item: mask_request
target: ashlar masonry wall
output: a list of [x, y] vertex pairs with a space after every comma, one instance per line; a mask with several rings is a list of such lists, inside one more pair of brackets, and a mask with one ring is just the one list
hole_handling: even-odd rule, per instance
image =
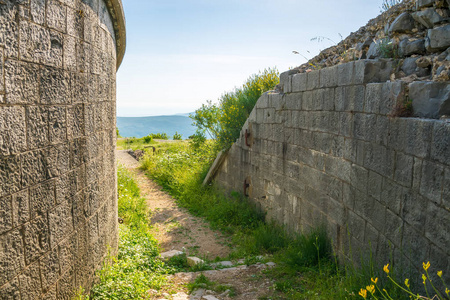
[[124, 17], [120, 1], [86, 0], [0, 0], [0, 299], [70, 299], [76, 289], [83, 287], [89, 292], [94, 275], [110, 249], [113, 255], [117, 249], [117, 207], [115, 157], [115, 73], [124, 53], [125, 41]]
[[[267, 214], [267, 218], [285, 225], [290, 232], [306, 232], [315, 226], [326, 224], [335, 249], [342, 259], [359, 263], [361, 255], [372, 253], [379, 263], [402, 265], [418, 271], [423, 261], [431, 261], [434, 270], [443, 270], [448, 282], [450, 271], [450, 122], [446, 120], [391, 117], [395, 104], [406, 101], [410, 86], [404, 82], [388, 82], [392, 61], [362, 60], [306, 73], [291, 75], [287, 72], [281, 75], [282, 92], [267, 92], [260, 98], [243, 128], [240, 137], [228, 152], [216, 174], [215, 182], [226, 189], [243, 192]], [[448, 88], [450, 83], [415, 82], [416, 87], [421, 84], [426, 91], [432, 85], [439, 93], [423, 93], [430, 99]], [[244, 191], [244, 183], [250, 185]]]

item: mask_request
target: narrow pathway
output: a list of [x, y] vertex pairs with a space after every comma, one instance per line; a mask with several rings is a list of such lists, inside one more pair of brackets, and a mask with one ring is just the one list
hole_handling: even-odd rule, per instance
[[[219, 257], [225, 258], [231, 251], [226, 237], [218, 231], [211, 230], [205, 221], [188, 213], [185, 209], [179, 207], [171, 196], [164, 192], [161, 187], [147, 177], [144, 171], [139, 169], [140, 164], [124, 150], [117, 150], [117, 161], [133, 173], [141, 191], [141, 195], [145, 198], [151, 211], [152, 235], [157, 239], [162, 251], [177, 250], [184, 250], [190, 256], [212, 259]], [[169, 276], [170, 288], [165, 292], [159, 292], [155, 290], [149, 290], [149, 299], [196, 300], [220, 300], [224, 299], [243, 300], [255, 300], [272, 293], [273, 281], [268, 278], [263, 271], [273, 266], [270, 262], [266, 264], [260, 263], [248, 266], [241, 262], [234, 262], [232, 267], [222, 269], [188, 273], [179, 273]], [[191, 282], [202, 273], [209, 279], [226, 288], [220, 292], [202, 289], [194, 291], [190, 296], [187, 292], [186, 283]], [[272, 299], [268, 297], [263, 299]]]
[[184, 209], [180, 208], [172, 197], [163, 191], [161, 187], [147, 177], [143, 171], [139, 169], [139, 163], [125, 151], [119, 150], [116, 157], [119, 163], [123, 165], [133, 173], [140, 188], [141, 194], [147, 201], [148, 206], [151, 212], [151, 222], [152, 226], [151, 233], [158, 241], [162, 252], [172, 250], [180, 250], [184, 249], [188, 256], [196, 256], [203, 258], [213, 259], [217, 257], [226, 257], [231, 251], [226, 238], [218, 231], [211, 230], [206, 222], [199, 218], [191, 215]]

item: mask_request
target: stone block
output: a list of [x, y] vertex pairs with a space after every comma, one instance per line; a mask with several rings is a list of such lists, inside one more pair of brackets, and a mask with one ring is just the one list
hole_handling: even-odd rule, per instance
[[383, 177], [376, 173], [372, 171], [369, 171], [367, 185], [367, 194], [375, 199], [379, 201], [381, 200], [381, 196], [383, 180]]
[[184, 252], [177, 250], [172, 250], [168, 251], [165, 252], [161, 253], [160, 254], [160, 258], [164, 260], [167, 260], [175, 256], [183, 255], [184, 253]]
[[399, 43], [398, 47], [399, 55], [406, 57], [410, 56], [414, 54], [425, 54], [426, 52], [425, 43], [425, 39], [420, 39], [409, 41], [411, 40], [405, 39]]
[[5, 234], [0, 237], [0, 286], [2, 286], [7, 282], [14, 278], [25, 266], [24, 255], [24, 250], [23, 239], [19, 229], [15, 229]]
[[367, 141], [371, 141], [376, 135], [376, 126], [377, 116], [374, 114], [367, 114], [355, 113], [354, 115], [353, 134], [354, 138], [363, 140]]
[[49, 235], [48, 222], [47, 218], [42, 217], [38, 217], [25, 224], [23, 229], [24, 231], [25, 253], [25, 260], [28, 265], [37, 258], [49, 250]]
[[84, 13], [79, 9], [74, 9], [68, 8], [67, 11], [67, 34], [76, 38], [79, 40], [84, 40]]
[[17, 58], [18, 54], [18, 32], [19, 28], [16, 17], [19, 13], [18, 11], [19, 7], [12, 2], [8, 2], [0, 8], [0, 22], [2, 25], [2, 34], [0, 34], [0, 44], [4, 45], [5, 49], [5, 53], [7, 57], [13, 57]]
[[450, 165], [450, 123], [444, 122], [434, 122], [433, 131], [433, 137], [431, 145], [431, 158], [443, 164]]
[[[76, 263], [77, 257], [76, 239], [73, 235], [68, 237], [64, 242], [59, 245], [58, 246], [58, 253], [60, 269], [61, 274], [63, 274], [71, 270]], [[93, 260], [93, 257], [88, 258]], [[88, 267], [92, 267], [94, 266], [90, 266]]]
[[408, 256], [411, 260], [419, 263], [427, 261], [429, 250], [430, 252], [430, 242], [419, 232], [415, 230], [411, 225], [405, 224], [403, 234], [402, 243], [402, 247], [401, 249], [403, 253]]
[[404, 199], [402, 206], [401, 216], [404, 220], [416, 230], [424, 235], [424, 231], [427, 217], [426, 213], [429, 200], [428, 200], [420, 195], [415, 193], [409, 193]]
[[369, 171], [366, 169], [362, 167], [355, 164], [351, 164], [350, 177], [350, 181], [349, 181], [351, 185], [360, 191], [365, 193], [367, 191], [368, 187]]
[[411, 187], [412, 183], [413, 171], [414, 160], [413, 156], [405, 155], [397, 151], [396, 156], [396, 161], [394, 175], [394, 180], [398, 183], [406, 187]]
[[394, 153], [389, 149], [381, 145], [372, 143], [366, 143], [364, 149], [364, 167], [374, 171], [385, 177], [392, 178], [393, 174], [394, 158]]
[[386, 207], [381, 203], [373, 198], [369, 197], [362, 193], [358, 193], [358, 198], [355, 199], [355, 212], [377, 229], [378, 231], [383, 232], [385, 227], [386, 219]]
[[2, 287], [0, 287], [0, 295], [2, 295], [3, 299], [8, 300], [20, 300], [21, 298], [20, 291], [19, 278], [17, 277], [7, 283]]
[[353, 131], [353, 129], [354, 119], [353, 121], [354, 116], [352, 113], [348, 112], [342, 112], [340, 113], [339, 114], [339, 122], [338, 120], [339, 128], [339, 135], [346, 137], [350, 137]]
[[39, 63], [51, 66], [60, 67], [62, 66], [62, 56], [63, 34], [24, 20], [20, 22], [20, 44], [19, 51], [21, 59], [35, 63]]
[[427, 28], [432, 28], [437, 24], [443, 21], [443, 18], [438, 14], [434, 8], [427, 8], [427, 9], [415, 12], [412, 15], [415, 21], [421, 24]]
[[425, 231], [425, 236], [441, 249], [447, 253], [447, 255], [450, 255], [450, 222], [446, 222], [443, 220], [449, 220], [450, 216], [450, 212], [442, 207], [438, 206], [432, 202], [428, 202], [428, 208], [426, 212], [428, 216], [434, 216], [427, 218], [426, 222]]
[[201, 259], [196, 257], [187, 257], [187, 261], [188, 265], [192, 267], [200, 264], [202, 264], [205, 262]]
[[389, 209], [399, 216], [402, 205], [402, 203], [408, 194], [408, 189], [407, 189], [396, 183], [396, 182], [386, 178], [383, 178], [381, 194], [381, 202]]
[[408, 118], [406, 124], [406, 136], [406, 145], [405, 152], [413, 155], [419, 157], [424, 158], [429, 156], [433, 131], [434, 120], [424, 119]]
[[48, 0], [47, 3], [46, 9], [47, 25], [51, 28], [52, 28], [61, 32], [65, 32], [66, 30], [66, 16], [67, 10], [66, 6], [60, 4], [58, 1], [54, 0]]
[[307, 82], [306, 86], [307, 90], [314, 90], [319, 88], [320, 84], [320, 70], [315, 70], [304, 74], [308, 75], [307, 76]]
[[[395, 82], [387, 82], [383, 84], [382, 91], [382, 95], [380, 103], [380, 114], [385, 115], [390, 115], [395, 107], [399, 104], [404, 103], [406, 99], [406, 83], [399, 81]], [[408, 95], [411, 97], [411, 94]]]
[[11, 196], [8, 196], [0, 198], [0, 221], [1, 219], [0, 226], [0, 234], [9, 230], [13, 227], [13, 218], [12, 201]]
[[302, 97], [303, 93], [291, 93], [285, 95], [286, 101], [286, 109], [291, 110], [301, 110], [302, 104]]
[[356, 85], [352, 86], [337, 87], [335, 90], [335, 111], [361, 112], [364, 110], [364, 101], [365, 87], [362, 85]]
[[84, 135], [85, 134], [84, 121], [84, 110], [82, 105], [76, 105], [67, 109], [67, 121], [68, 135], [69, 139], [72, 139], [80, 137]]
[[390, 75], [394, 72], [394, 61], [387, 59], [378, 59], [374, 60], [370, 59], [368, 60], [362, 60], [355, 62], [355, 84], [380, 83], [386, 82], [390, 79]]
[[72, 268], [62, 275], [58, 281], [57, 286], [57, 299], [72, 299], [76, 290], [75, 281], [75, 276], [74, 269]]
[[333, 67], [328, 67], [320, 70], [320, 87], [323, 88], [328, 88], [335, 87], [337, 86], [338, 78], [338, 67], [336, 66], [331, 66]]
[[364, 112], [369, 113], [373, 113], [377, 114], [379, 111], [382, 94], [381, 93], [382, 88], [383, 84], [381, 83], [370, 83], [366, 85], [364, 103]]
[[35, 263], [26, 268], [19, 277], [20, 287], [20, 291], [23, 299], [39, 299], [42, 294], [42, 288], [40, 275], [39, 264]]
[[387, 209], [386, 212], [386, 219], [384, 235], [397, 247], [401, 247], [401, 244], [404, 227], [403, 221], [401, 217], [391, 211], [391, 210]]
[[443, 166], [429, 161], [424, 159], [422, 167], [422, 173], [420, 189], [420, 193], [435, 203], [440, 205], [442, 187], [443, 181], [444, 170]]
[[0, 156], [0, 182], [2, 183], [0, 186], [0, 197], [6, 195], [19, 191], [21, 184], [20, 156]]
[[58, 279], [60, 273], [59, 260], [57, 248], [56, 248], [43, 255], [39, 261], [40, 267], [40, 271], [42, 282], [42, 288], [44, 293], [46, 293], [52, 289], [55, 285]]
[[77, 67], [77, 70], [82, 73], [87, 73], [89, 72], [91, 67], [92, 51], [91, 45], [84, 43], [77, 43], [76, 46]]
[[72, 71], [76, 70], [76, 66], [77, 62], [76, 57], [76, 50], [77, 38], [74, 37], [69, 35], [64, 35], [63, 54], [63, 66], [64, 70], [68, 70]]
[[412, 101], [414, 115], [420, 117], [437, 119], [441, 116], [450, 114], [450, 84], [447, 82], [414, 82], [409, 85], [409, 97]]
[[348, 234], [356, 239], [360, 241], [364, 241], [365, 224], [366, 222], [359, 216], [353, 212], [349, 210], [348, 217]]
[[389, 126], [390, 122], [389, 117], [380, 115], [377, 115], [376, 121], [375, 136], [375, 141], [380, 144], [384, 146], [388, 146], [389, 138]]
[[341, 64], [337, 66], [337, 70], [338, 80], [337, 85], [340, 86], [352, 85], [354, 82], [354, 62], [348, 62], [350, 63]]
[[415, 27], [415, 22], [413, 18], [409, 12], [403, 12], [393, 21], [389, 28], [389, 34], [396, 33], [404, 33], [411, 32]]
[[367, 256], [375, 254], [377, 249], [378, 243], [378, 241], [379, 231], [368, 222], [367, 223], [365, 229], [364, 238], [364, 242], [369, 252], [370, 253], [362, 253], [363, 257], [368, 258]]
[[4, 49], [2, 48], [0, 48], [0, 87], [0, 103], [3, 103], [4, 101], [5, 86], [4, 77], [4, 60], [5, 62], [4, 53]]
[[47, 148], [47, 155], [46, 159], [48, 174], [48, 178], [54, 178], [63, 174], [69, 171], [70, 157], [69, 144], [58, 144]]
[[29, 106], [26, 108], [27, 130], [28, 148], [31, 150], [38, 148], [43, 148], [49, 144], [49, 127], [48, 112], [47, 108], [40, 106]]
[[336, 177], [344, 181], [349, 182], [351, 181], [352, 164], [349, 162], [340, 158], [336, 158], [331, 156], [326, 156], [325, 159], [325, 172]]
[[56, 106], [48, 109], [49, 119], [49, 139], [51, 144], [56, 144], [67, 141], [67, 128], [66, 109], [63, 107]]
[[12, 196], [12, 208], [13, 222], [13, 226], [16, 227], [30, 220], [30, 213], [29, 194], [28, 190], [24, 190], [17, 193]]
[[71, 208], [73, 208], [66, 203], [61, 204], [49, 212], [49, 219], [50, 239], [50, 243], [51, 247], [55, 247], [61, 240], [70, 235], [73, 230], [73, 224]]
[[65, 70], [49, 67], [43, 67], [40, 78], [41, 88], [40, 92], [41, 98], [42, 103], [47, 104], [71, 104], [71, 82], [69, 74]]
[[307, 90], [307, 73], [299, 73], [301, 74], [296, 74], [293, 76], [292, 77], [292, 92], [302, 92]]
[[450, 168], [446, 168], [444, 176], [443, 188], [442, 197], [442, 203], [445, 209], [449, 210], [450, 208]]
[[336, 135], [332, 135], [330, 141], [330, 153], [331, 155], [336, 157], [343, 158], [345, 149], [345, 138], [341, 136]]
[[43, 25], [45, 21], [45, 0], [31, 0], [30, 3], [30, 12], [32, 20], [36, 23], [40, 25]]
[[48, 171], [45, 152], [44, 150], [35, 150], [37, 151], [27, 152], [21, 155], [21, 164], [22, 168], [20, 168], [21, 174], [21, 184], [24, 188], [44, 181], [48, 178]]
[[433, 52], [434, 52], [447, 49], [450, 45], [450, 24], [449, 24], [434, 28], [428, 30], [427, 37], [425, 41], [425, 46], [428, 51]]
[[0, 108], [0, 155], [4, 155], [17, 154], [26, 151], [26, 129], [24, 109], [20, 107], [9, 107], [5, 106]]
[[5, 94], [6, 92], [5, 101], [9, 104], [35, 104], [39, 102], [39, 76], [35, 76], [39, 73], [39, 67], [33, 64], [29, 64], [13, 60], [7, 59], [5, 62]]

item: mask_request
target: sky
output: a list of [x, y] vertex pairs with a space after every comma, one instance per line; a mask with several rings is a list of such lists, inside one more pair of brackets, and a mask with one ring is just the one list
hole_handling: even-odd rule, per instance
[[[329, 39], [337, 43], [351, 32], [357, 30], [379, 14], [382, 0], [240, 0], [122, 0], [126, 20], [127, 44], [124, 59], [117, 73], [117, 116], [143, 116], [168, 115], [193, 112], [209, 99], [215, 103], [222, 94], [242, 85], [248, 77], [265, 69], [275, 67], [282, 72], [306, 62], [305, 58], [312, 58], [322, 50], [334, 44]], [[320, 42], [310, 40], [320, 36], [328, 38]], [[302, 55], [296, 55], [291, 51], [297, 51]]]

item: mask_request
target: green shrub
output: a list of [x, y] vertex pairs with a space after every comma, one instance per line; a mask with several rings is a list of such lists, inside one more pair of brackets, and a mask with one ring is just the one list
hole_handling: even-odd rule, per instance
[[194, 114], [190, 116], [193, 120], [193, 124], [198, 128], [197, 134], [203, 134], [207, 133], [210, 137], [217, 140], [221, 149], [229, 148], [235, 141], [239, 137], [241, 129], [251, 112], [257, 101], [264, 92], [271, 90], [279, 83], [279, 72], [275, 69], [267, 69], [257, 74], [255, 74], [249, 77], [242, 87], [238, 88], [231, 92], [226, 93], [220, 97], [218, 104], [213, 104], [210, 100], [206, 105], [202, 105], [200, 109], [196, 110]]
[[144, 137], [143, 136], [142, 140], [144, 143], [148, 143], [152, 142], [153, 139], [151, 135], [148, 135]]
[[182, 135], [177, 132], [176, 131], [173, 137], [173, 140], [182, 140]]
[[168, 140], [168, 135], [165, 133], [152, 133], [148, 135], [154, 139], [157, 139]]

